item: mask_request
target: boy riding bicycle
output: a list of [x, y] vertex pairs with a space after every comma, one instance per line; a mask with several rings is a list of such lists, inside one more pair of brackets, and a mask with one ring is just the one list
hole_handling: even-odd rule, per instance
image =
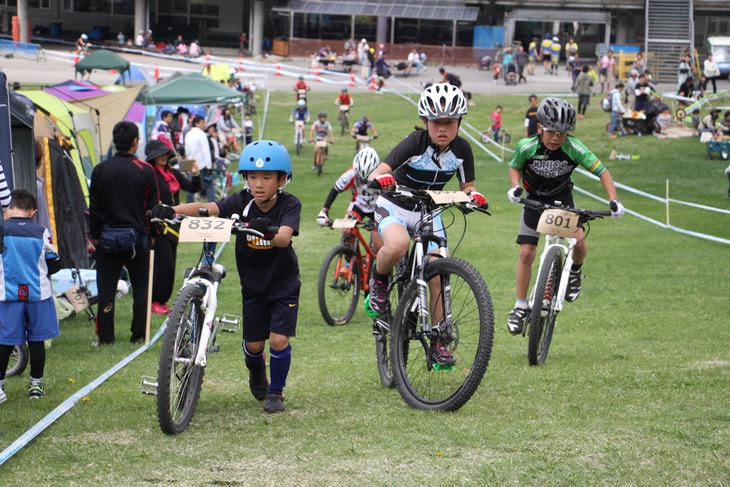
[[[246, 188], [217, 202], [185, 204], [173, 207], [159, 205], [152, 212], [152, 217], [170, 219], [176, 213], [197, 216], [200, 208], [206, 208], [209, 214], [230, 218], [234, 214], [240, 214], [243, 221], [248, 221], [250, 227], [265, 234], [263, 238], [248, 235], [237, 237], [235, 250], [237, 267], [242, 287], [244, 328], [242, 344], [246, 365], [250, 372], [249, 385], [252, 395], [259, 400], [265, 400], [264, 411], [268, 413], [282, 412], [285, 408], [283, 392], [291, 363], [291, 351], [290, 338], [296, 335], [300, 282], [297, 257], [292, 246], [292, 238], [298, 235], [301, 207], [300, 199], [282, 190], [292, 178], [291, 158], [283, 145], [275, 141], [259, 140], [245, 147], [240, 158], [239, 169], [246, 181]], [[267, 379], [264, 346], [269, 339], [270, 371], [271, 384]], [[268, 226], [279, 226], [278, 234], [266, 234]]]
[[[309, 142], [315, 142], [315, 133], [316, 135], [316, 141], [319, 142], [326, 140], [329, 134], [329, 144], [334, 144], [334, 134], [332, 126], [327, 120], [327, 112], [319, 112], [318, 116], [318, 120], [311, 125], [309, 137]], [[314, 152], [314, 163], [317, 164], [317, 149]], [[317, 169], [314, 165], [312, 169]], [[326, 147], [325, 149], [325, 154], [327, 154]]]
[[[398, 144], [370, 176], [384, 190], [391, 190], [398, 185], [424, 190], [441, 190], [454, 175], [458, 177], [460, 190], [466, 192], [478, 206], [487, 207], [486, 198], [474, 189], [474, 161], [471, 147], [466, 140], [457, 135], [462, 118], [467, 112], [467, 99], [458, 87], [445, 83], [429, 85], [422, 93], [418, 105], [418, 112], [427, 130], [416, 130]], [[370, 307], [379, 314], [385, 314], [390, 306], [388, 294], [388, 277], [396, 264], [408, 251], [411, 242], [408, 230], [414, 228], [421, 213], [412, 207], [386, 195], [380, 195], [376, 201], [375, 217], [383, 244], [377, 255], [377, 259], [370, 285]], [[431, 343], [430, 354], [434, 362], [444, 365], [454, 365], [455, 361], [445, 344], [438, 339]], [[437, 234], [445, 236], [444, 226], [439, 215], [434, 218], [434, 228]]]
[[[521, 197], [547, 203], [558, 201], [565, 206], [574, 207], [571, 174], [578, 165], [599, 177], [610, 201], [611, 217], [618, 219], [624, 214], [624, 208], [618, 200], [612, 176], [599, 159], [576, 138], [568, 134], [575, 129], [576, 110], [562, 98], [548, 97], [541, 102], [537, 109], [538, 135], [522, 139], [518, 144], [513, 158], [510, 163], [509, 176], [512, 187], [508, 192], [508, 198], [513, 203], [518, 203]], [[520, 246], [516, 275], [516, 303], [508, 318], [508, 330], [514, 335], [521, 334], [528, 312], [527, 294], [531, 275], [531, 267], [535, 258], [540, 235], [536, 229], [542, 211], [523, 206], [517, 242]], [[580, 296], [582, 275], [581, 268], [587, 253], [583, 229], [579, 227], [575, 234], [577, 241], [565, 299], [570, 302], [574, 301]]]
[[351, 132], [352, 137], [356, 139], [355, 147], [356, 153], [360, 148], [360, 140], [357, 139], [359, 135], [360, 136], [364, 137], [368, 136], [368, 130], [372, 131], [373, 139], [378, 138], [378, 133], [374, 126], [371, 122], [368, 116], [365, 115], [353, 125]]
[[[353, 166], [346, 171], [337, 179], [316, 219], [317, 223], [321, 226], [325, 226], [330, 219], [328, 213], [338, 194], [349, 189], [352, 193], [352, 198], [346, 213], [348, 218], [352, 217], [358, 220], [365, 218], [373, 219], [375, 208], [375, 201], [378, 193], [367, 187], [368, 177], [380, 165], [380, 159], [375, 149], [368, 147], [358, 152], [353, 161]], [[373, 231], [373, 246], [376, 250], [380, 248], [380, 237]], [[352, 242], [354, 243], [354, 236]]]

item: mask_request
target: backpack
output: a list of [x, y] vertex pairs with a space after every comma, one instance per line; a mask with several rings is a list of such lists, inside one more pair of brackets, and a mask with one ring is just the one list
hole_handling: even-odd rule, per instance
[[607, 112], [611, 112], [612, 110], [612, 96], [613, 95], [609, 94], [602, 101], [601, 106], [603, 110]]

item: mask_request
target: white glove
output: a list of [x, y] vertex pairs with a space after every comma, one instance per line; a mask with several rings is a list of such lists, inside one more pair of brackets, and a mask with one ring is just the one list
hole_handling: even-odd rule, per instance
[[326, 225], [329, 220], [328, 213], [322, 209], [317, 216], [316, 221], [320, 226], [326, 226]]
[[612, 200], [609, 205], [611, 212], [611, 217], [615, 219], [619, 219], [625, 214], [625, 209], [623, 205], [617, 200]]
[[515, 186], [509, 190], [507, 194], [509, 199], [511, 203], [519, 203], [519, 201], [523, 192], [524, 191], [522, 187], [518, 186]]

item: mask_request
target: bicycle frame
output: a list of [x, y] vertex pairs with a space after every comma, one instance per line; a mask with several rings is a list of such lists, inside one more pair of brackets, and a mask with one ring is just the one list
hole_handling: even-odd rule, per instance
[[184, 281], [183, 287], [193, 284], [202, 287], [206, 289], [201, 308], [204, 313], [204, 321], [201, 333], [200, 344], [206, 343], [205, 347], [200, 346], [194, 359], [194, 365], [198, 366], [205, 367], [207, 363], [207, 354], [210, 348], [212, 347], [216, 337], [219, 325], [219, 321], [216, 317], [217, 305], [217, 294], [221, 279], [226, 274], [226, 269], [221, 264], [212, 263], [212, 273], [206, 269], [201, 269], [201, 263], [196, 267]]
[[[554, 310], [558, 314], [562, 309], [567, 288], [569, 275], [573, 262], [573, 252], [577, 243], [577, 239], [573, 237], [567, 238], [554, 235], [546, 234], [544, 239], [545, 245], [541, 254], [536, 282], [540, 279], [543, 268], [543, 264], [550, 248], [557, 246], [560, 250], [564, 257], [564, 261], [559, 284], [556, 304]], [[538, 298], [535, 294], [537, 290], [533, 287], [528, 307], [533, 310], [537, 306], [543, 306], [538, 303]]]

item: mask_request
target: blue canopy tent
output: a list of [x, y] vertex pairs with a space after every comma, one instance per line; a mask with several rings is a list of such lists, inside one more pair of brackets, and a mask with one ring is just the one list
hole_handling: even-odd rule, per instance
[[119, 85], [129, 83], [134, 85], [139, 84], [145, 84], [148, 86], [152, 86], [156, 84], [156, 82], [153, 76], [136, 64], [130, 64], [129, 68], [126, 74], [118, 77], [114, 84]]

